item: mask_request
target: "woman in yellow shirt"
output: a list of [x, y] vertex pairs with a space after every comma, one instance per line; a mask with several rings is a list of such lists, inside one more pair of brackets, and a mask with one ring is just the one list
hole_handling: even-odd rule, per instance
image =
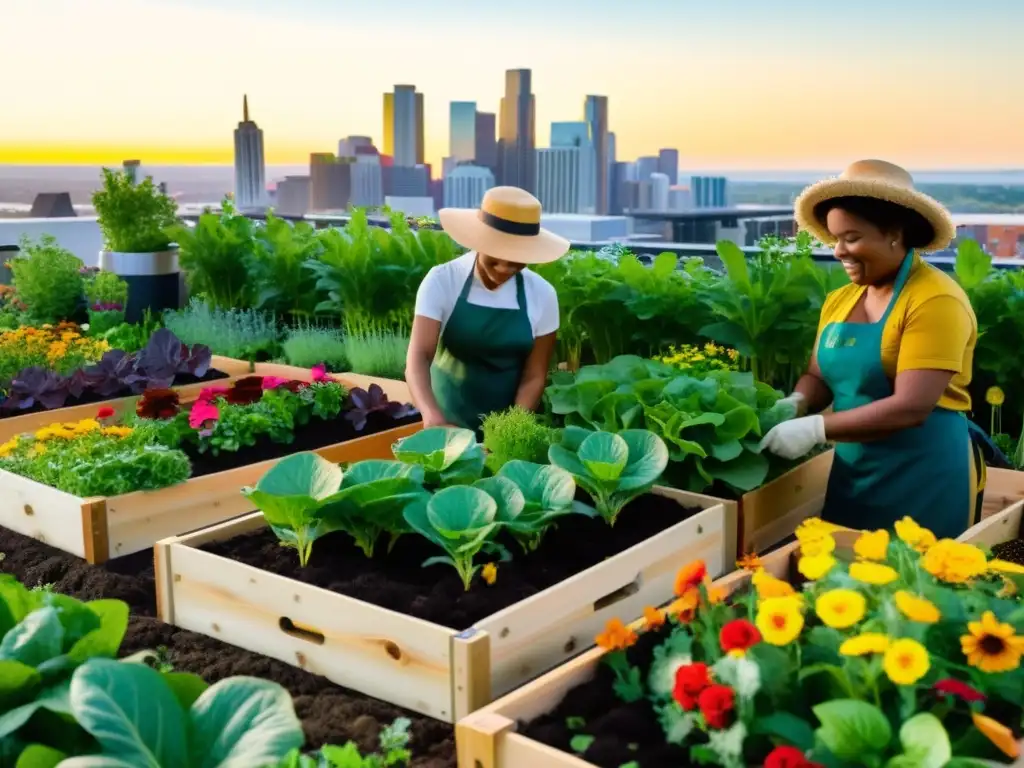
[[777, 426], [762, 440], [765, 450], [794, 459], [821, 443], [835, 442], [835, 454], [823, 515], [828, 521], [860, 529], [888, 528], [907, 515], [944, 537], [955, 538], [975, 521], [984, 484], [984, 463], [979, 443], [984, 435], [965, 418], [971, 406], [969, 391], [978, 324], [966, 294], [951, 277], [922, 260], [920, 253], [945, 249], [956, 235], [951, 216], [938, 202], [914, 189], [910, 173], [888, 162], [871, 160], [855, 162], [840, 176], [808, 187], [795, 202], [797, 222], [821, 241], [831, 245], [852, 282], [828, 295], [820, 315], [818, 338], [807, 373], [799, 380], [790, 399], [801, 417]]

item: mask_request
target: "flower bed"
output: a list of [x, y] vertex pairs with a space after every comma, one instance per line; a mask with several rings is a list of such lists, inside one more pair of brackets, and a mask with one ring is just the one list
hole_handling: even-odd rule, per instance
[[1006, 761], [1020, 755], [1018, 723], [1024, 706], [1023, 627], [1018, 602], [1005, 597], [1024, 576], [1024, 568], [992, 559], [973, 546], [936, 538], [907, 518], [896, 525], [896, 540], [883, 531], [857, 534], [810, 519], [798, 531], [798, 541], [708, 588], [699, 582], [705, 567], [697, 562], [681, 570], [677, 581], [679, 600], [663, 613], [652, 611], [631, 627], [613, 622], [599, 639], [603, 645], [458, 724], [459, 764], [517, 768], [543, 763], [552, 766], [619, 766], [631, 761], [646, 768], [708, 764], [731, 768], [833, 765], [899, 766], [985, 765], [976, 760]]
[[[0, 524], [96, 563], [147, 548], [160, 538], [218, 522], [254, 509], [238, 491], [261, 475], [280, 456], [311, 449], [340, 462], [387, 455], [392, 441], [419, 429], [417, 413], [402, 405], [409, 393], [401, 382], [368, 383], [361, 377], [317, 384], [323, 373], [272, 365], [277, 375], [242, 378], [230, 388], [212, 389], [181, 411], [175, 391], [151, 391], [136, 403], [140, 416], [120, 424], [112, 407], [92, 414], [101, 418], [43, 428], [32, 435], [14, 437], [0, 448]], [[389, 401], [385, 390], [404, 399]]]
[[[431, 429], [397, 443], [394, 462], [361, 462], [343, 471], [308, 456], [294, 456], [279, 463], [247, 493], [264, 512], [158, 543], [156, 553], [160, 617], [167, 621], [314, 671], [338, 683], [449, 723], [587, 647], [608, 616], [669, 599], [673, 575], [670, 564], [681, 550], [705, 557], [714, 574], [723, 572], [734, 550], [735, 522], [714, 499], [670, 489], [651, 488], [666, 460], [664, 445], [652, 434], [567, 433], [550, 451], [552, 465], [510, 461], [493, 477], [483, 479], [484, 453], [467, 430]], [[622, 456], [620, 475], [599, 481], [590, 474], [605, 457]]]

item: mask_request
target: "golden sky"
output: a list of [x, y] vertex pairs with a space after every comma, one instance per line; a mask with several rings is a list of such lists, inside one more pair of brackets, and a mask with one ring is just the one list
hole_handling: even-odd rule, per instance
[[481, 110], [497, 111], [505, 68], [530, 67], [534, 74], [538, 146], [547, 146], [551, 121], [580, 119], [586, 93], [607, 94], [620, 160], [678, 147], [683, 167], [729, 169], [834, 168], [860, 157], [883, 157], [913, 168], [1024, 167], [1024, 101], [1019, 94], [1024, 55], [1017, 30], [1024, 28], [1024, 2], [1007, 0], [866, 0], [854, 7], [811, 0], [718, 0], [634, 0], [630, 3], [574, 0], [524, 0], [505, 6], [450, 0], [416, 4], [406, 0], [290, 0], [1, 0], [0, 65], [5, 71], [0, 129], [0, 163], [116, 163], [133, 156], [148, 164], [232, 162], [232, 131], [241, 116], [242, 93], [248, 93], [252, 116], [264, 130], [267, 163], [303, 163], [312, 151], [334, 151], [341, 136], [367, 134], [381, 141], [381, 93], [396, 83], [414, 83], [425, 95], [427, 161], [437, 163], [447, 154], [449, 101], [476, 100]]

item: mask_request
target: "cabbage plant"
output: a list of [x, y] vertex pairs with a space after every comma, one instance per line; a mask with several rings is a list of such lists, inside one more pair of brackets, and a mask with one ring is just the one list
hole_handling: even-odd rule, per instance
[[512, 459], [502, 466], [496, 477], [478, 481], [475, 486], [480, 487], [490, 484], [492, 480], [504, 480], [513, 482], [523, 496], [523, 504], [517, 509], [507, 506], [501, 519], [502, 526], [508, 530], [526, 552], [535, 551], [540, 544], [545, 531], [562, 518], [571, 514], [581, 514], [591, 517], [595, 516], [595, 509], [575, 500], [576, 482], [570, 473], [559, 467]]
[[484, 469], [485, 455], [482, 446], [477, 442], [475, 432], [460, 428], [436, 427], [422, 430], [398, 441], [392, 448], [393, 454], [397, 460], [422, 467], [424, 472], [424, 482], [430, 488], [441, 488], [456, 485], [468, 485], [481, 478]]
[[668, 450], [663, 440], [648, 430], [625, 430], [618, 433], [595, 432], [579, 427], [568, 427], [563, 431], [561, 443], [549, 447], [549, 461], [572, 475], [576, 481], [594, 500], [597, 511], [610, 525], [614, 525], [620, 512], [628, 502], [650, 490], [666, 468], [669, 457]]

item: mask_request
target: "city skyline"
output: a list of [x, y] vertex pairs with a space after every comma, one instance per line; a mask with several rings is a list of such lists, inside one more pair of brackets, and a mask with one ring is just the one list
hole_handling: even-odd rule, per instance
[[[748, 0], [711, 4], [681, 0], [636, 0], [631, 5], [564, 0], [554, 9], [536, 0], [523, 0], [514, 7], [479, 9], [462, 0], [440, 3], [428, 13], [406, 0], [342, 9], [321, 0], [296, 0], [286, 12], [263, 0], [93, 0], [88, 6], [68, 0], [14, 0], [0, 37], [7, 62], [39, 60], [38, 40], [49, 40], [44, 60], [5, 82], [8, 108], [0, 135], [0, 164], [110, 164], [138, 156], [148, 165], [232, 163], [231, 129], [237, 124], [239, 97], [247, 92], [264, 137], [267, 165], [302, 164], [314, 152], [331, 151], [345, 135], [367, 135], [382, 148], [381, 94], [408, 83], [424, 94], [425, 160], [437, 169], [448, 152], [450, 101], [474, 101], [481, 112], [499, 113], [506, 69], [531, 69], [538, 143], [544, 147], [551, 122], [582, 120], [585, 95], [605, 94], [618, 158], [636, 159], [668, 146], [679, 149], [681, 166], [695, 170], [840, 168], [856, 157], [881, 156], [912, 168], [973, 169], [1024, 167], [1024, 101], [1014, 98], [1024, 56], [1013, 35], [1024, 21], [1024, 4], [1004, 0], [948, 1], [940, 14], [925, 0], [903, 0], [896, 12], [880, 0], [866, 0], [857, 11], [801, 0], [764, 4]], [[156, 29], [174, 45], [141, 55]], [[102, 45], [103, 40], [133, 40], [130, 46]]]

